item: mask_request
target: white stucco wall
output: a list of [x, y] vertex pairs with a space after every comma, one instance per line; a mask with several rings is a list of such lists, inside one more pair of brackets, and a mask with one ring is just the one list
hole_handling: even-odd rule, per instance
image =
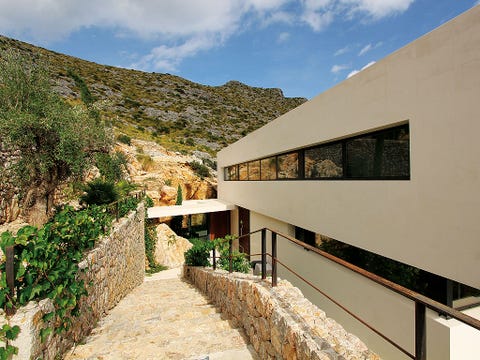
[[288, 113], [219, 152], [218, 157], [219, 168], [310, 145], [317, 144], [408, 121], [410, 126], [411, 166], [411, 180], [407, 181], [224, 181], [220, 170], [218, 189], [219, 197], [261, 214], [308, 229], [463, 283], [480, 288], [480, 248], [479, 244], [480, 182], [480, 5], [469, 11], [294, 110]]

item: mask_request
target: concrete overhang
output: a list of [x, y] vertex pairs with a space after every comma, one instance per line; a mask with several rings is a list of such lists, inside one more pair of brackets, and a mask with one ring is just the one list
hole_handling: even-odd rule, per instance
[[156, 218], [198, 214], [227, 211], [235, 209], [236, 205], [217, 199], [208, 199], [206, 200], [189, 200], [183, 201], [182, 205], [164, 206], [159, 206], [148, 208], [147, 211], [148, 218]]

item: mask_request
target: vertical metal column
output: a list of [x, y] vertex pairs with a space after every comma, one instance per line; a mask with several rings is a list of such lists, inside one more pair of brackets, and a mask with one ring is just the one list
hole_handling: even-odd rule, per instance
[[230, 237], [229, 242], [229, 272], [232, 273], [233, 271], [233, 261], [232, 257], [233, 251], [232, 244], [232, 240]]
[[277, 260], [276, 262], [277, 256], [277, 234], [274, 232], [272, 232], [272, 287], [278, 286], [277, 285]]
[[426, 309], [425, 305], [415, 301], [415, 360], [426, 360]]
[[264, 227], [261, 231], [261, 253], [262, 251], [261, 260], [261, 275], [263, 280], [267, 279], [266, 278], [267, 272], [266, 259], [267, 261], [266, 248], [266, 230]]

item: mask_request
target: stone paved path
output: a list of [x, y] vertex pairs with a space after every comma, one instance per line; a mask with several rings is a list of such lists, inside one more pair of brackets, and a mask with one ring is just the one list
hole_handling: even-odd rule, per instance
[[191, 285], [182, 281], [179, 277], [179, 270], [174, 269], [161, 272], [145, 279], [144, 283], [123, 299], [97, 326], [86, 340], [85, 344], [77, 346], [66, 353], [64, 360], [88, 359], [93, 360], [113, 360], [140, 359], [145, 360], [168, 359], [207, 359], [211, 360], [222, 359], [257, 359], [253, 348], [247, 344], [246, 338], [241, 331], [231, 328], [228, 321], [222, 319], [221, 316], [203, 295]]

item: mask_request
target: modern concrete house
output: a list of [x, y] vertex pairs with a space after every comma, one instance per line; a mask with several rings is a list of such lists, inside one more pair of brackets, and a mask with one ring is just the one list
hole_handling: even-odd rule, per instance
[[[461, 289], [468, 287], [480, 289], [480, 5], [470, 10], [397, 51], [389, 56], [222, 150], [218, 155], [218, 199], [237, 205], [230, 218], [231, 233], [241, 234], [267, 227], [316, 245], [310, 234], [319, 234], [438, 276], [446, 281], [447, 305], [460, 306], [463, 302]], [[277, 257], [406, 348], [413, 351], [413, 304], [402, 297], [305, 249], [279, 239]], [[427, 323], [427, 359], [480, 359], [480, 332], [452, 319], [445, 319], [430, 310]], [[305, 295], [385, 359], [404, 359], [408, 358], [281, 267], [278, 274], [301, 288]], [[252, 255], [260, 252], [259, 234], [240, 241], [241, 249]], [[463, 311], [480, 319], [480, 306]]]

